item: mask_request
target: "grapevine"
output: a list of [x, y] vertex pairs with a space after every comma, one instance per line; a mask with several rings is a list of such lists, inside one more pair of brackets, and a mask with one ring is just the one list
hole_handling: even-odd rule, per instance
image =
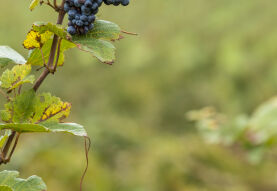
[[[119, 26], [111, 22], [97, 19], [96, 16], [102, 4], [111, 5], [128, 5], [130, 0], [117, 0], [113, 1], [99, 0], [62, 0], [59, 6], [56, 0], [33, 0], [30, 6], [31, 11], [35, 9], [38, 5], [47, 5], [54, 9], [58, 14], [58, 18], [56, 24], [49, 22], [35, 22], [27, 33], [26, 38], [22, 43], [25, 49], [29, 50], [29, 55], [26, 59], [13, 49], [7, 46], [0, 46], [0, 68], [4, 68], [14, 63], [14, 66], [5, 70], [0, 76], [0, 95], [6, 97], [6, 103], [3, 104], [0, 113], [0, 145], [0, 166], [10, 162], [15, 151], [20, 137], [24, 134], [29, 133], [57, 133], [61, 132], [70, 134], [75, 136], [84, 137], [85, 141], [86, 161], [86, 167], [80, 183], [80, 190], [82, 190], [82, 185], [85, 174], [88, 168], [88, 151], [90, 147], [90, 139], [84, 127], [79, 124], [65, 121], [71, 111], [72, 104], [64, 101], [48, 92], [40, 92], [38, 91], [44, 81], [50, 74], [54, 74], [64, 63], [65, 57], [64, 52], [70, 49], [75, 48], [90, 53], [102, 63], [112, 64], [115, 60], [115, 48], [112, 43], [116, 40], [122, 39], [124, 34], [132, 34], [121, 30]], [[25, 191], [25, 190], [40, 191], [46, 191], [46, 184], [38, 176], [33, 176], [25, 180], [17, 178], [19, 173], [15, 171], [2, 171], [0, 174], [0, 190]], [[66, 14], [68, 14], [68, 28], [62, 25]], [[44, 69], [37, 79], [33, 72], [39, 72], [43, 67]], [[24, 84], [33, 84], [30, 88]], [[32, 180], [36, 182], [36, 185], [32, 184]], [[23, 183], [23, 186], [16, 185]], [[32, 69], [37, 66], [36, 70]]]

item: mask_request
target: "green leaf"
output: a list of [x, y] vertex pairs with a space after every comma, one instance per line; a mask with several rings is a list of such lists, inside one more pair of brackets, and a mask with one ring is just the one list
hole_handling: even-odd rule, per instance
[[36, 124], [24, 123], [8, 123], [6, 124], [0, 124], [0, 128], [1, 130], [6, 129], [14, 130], [15, 131], [21, 133], [25, 133], [42, 132], [49, 132], [48, 129], [41, 125]]
[[25, 83], [34, 83], [32, 82], [36, 79], [35, 78], [33, 75], [29, 75], [29, 74], [31, 71], [31, 66], [29, 65], [25, 65], [17, 65], [12, 68], [12, 70], [7, 69], [7, 70], [3, 72], [2, 76], [0, 77], [1, 85], [2, 88], [8, 89], [8, 91], [10, 91]]
[[85, 38], [90, 38], [101, 39], [110, 41], [119, 40], [121, 37], [121, 31], [120, 27], [116, 24], [108, 21], [100, 20], [96, 20], [94, 24], [94, 27], [92, 31], [91, 31], [87, 34], [83, 36], [75, 36], [74, 35], [73, 40], [77, 40]]
[[[2, 148], [6, 141], [9, 137], [11, 135], [11, 131], [10, 130], [6, 130], [3, 136], [0, 136], [0, 148]], [[1, 188], [0, 190], [1, 191]]]
[[102, 62], [104, 63], [111, 64], [114, 62], [115, 58], [115, 47], [108, 41], [112, 41], [117, 40], [121, 38], [121, 30], [119, 26], [111, 22], [100, 20], [95, 21], [95, 26], [93, 30], [86, 35], [82, 36], [73, 36], [72, 41], [76, 44], [79, 49], [87, 52], [91, 53]]
[[33, 0], [30, 5], [29, 9], [32, 11], [34, 10], [34, 8], [38, 6], [40, 1], [41, 0]]
[[87, 52], [91, 53], [102, 62], [108, 64], [112, 64], [115, 60], [115, 47], [109, 42], [103, 40], [90, 38], [92, 39], [84, 39], [86, 38], [75, 41], [75, 43], [78, 43], [77, 46], [79, 49]]
[[8, 123], [6, 124], [0, 124], [0, 128], [1, 130], [6, 129], [14, 130], [15, 131], [21, 133], [25, 133], [42, 132], [49, 132], [49, 130], [43, 126], [42, 125], [27, 123]]
[[46, 122], [38, 124], [25, 123], [17, 124], [13, 123], [9, 124], [0, 124], [0, 130], [6, 129], [10, 129], [16, 131], [20, 133], [45, 133], [51, 133], [49, 132], [55, 133], [60, 132], [65, 133], [69, 133], [76, 136], [87, 136], [86, 129], [85, 131], [84, 127], [78, 124], [74, 123], [65, 123], [49, 122]]
[[6, 66], [9, 62], [13, 62], [17, 64], [25, 64], [26, 62], [26, 61], [23, 56], [22, 56], [17, 52], [11, 48], [7, 46], [0, 46], [0, 68], [2, 68]]
[[11, 187], [7, 186], [0, 186], [0, 191], [14, 191]]
[[61, 25], [51, 23], [41, 22], [35, 22], [33, 25], [33, 30], [34, 30], [40, 33], [41, 34], [47, 32], [45, 31], [49, 31], [55, 34], [61, 38], [65, 39], [69, 36], [67, 32], [63, 26]]
[[2, 188], [6, 188], [3, 186], [8, 186], [9, 189], [15, 191], [45, 191], [47, 188], [45, 184], [41, 178], [37, 176], [32, 176], [27, 179], [16, 178], [20, 175], [19, 174], [17, 171], [5, 171], [7, 170], [0, 172], [0, 186], [2, 186]]
[[[27, 64], [29, 64], [37, 66], [44, 66], [44, 61], [43, 63], [42, 55], [40, 49], [36, 48], [38, 49], [35, 49], [31, 52], [27, 62]], [[61, 43], [60, 52], [60, 56], [58, 62], [58, 66], [62, 66], [64, 62], [64, 52], [69, 49], [72, 48], [74, 48], [76, 45], [66, 40], [62, 40]], [[50, 39], [43, 45], [42, 50], [46, 64], [48, 61], [49, 57], [52, 43], [53, 39]], [[56, 54], [54, 61], [55, 60], [56, 60], [57, 55], [57, 51]]]
[[57, 123], [52, 122], [48, 123], [44, 123], [40, 124], [42, 125], [48, 129], [49, 129], [49, 132], [53, 132], [55, 133], [60, 132], [69, 133], [76, 136], [87, 136], [87, 133], [83, 126], [79, 124], [73, 123]]
[[28, 121], [30, 117], [33, 113], [34, 112], [35, 96], [36, 95], [34, 90], [33, 89], [24, 92], [18, 96], [17, 95], [15, 99], [12, 103], [12, 108], [9, 109], [13, 109], [13, 122], [20, 123]]

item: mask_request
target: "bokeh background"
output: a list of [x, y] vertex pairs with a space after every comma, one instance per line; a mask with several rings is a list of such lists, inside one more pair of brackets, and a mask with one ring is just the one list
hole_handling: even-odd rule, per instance
[[[277, 191], [277, 155], [264, 158], [260, 164], [252, 164], [245, 160], [243, 153], [218, 145], [207, 145], [198, 134], [193, 123], [189, 122], [184, 115], [189, 111], [207, 106], [213, 106], [230, 116], [242, 113], [251, 114], [256, 106], [276, 94], [277, 88], [277, 0], [208, 0], [131, 0], [130, 6], [124, 7], [103, 6], [98, 15], [100, 19], [109, 20], [118, 24], [126, 31], [135, 32], [140, 36], [129, 36], [117, 43], [117, 60], [113, 66], [103, 65], [90, 55], [74, 49], [66, 53], [66, 63], [54, 76], [50, 76], [39, 91], [48, 91], [73, 104], [71, 116], [68, 120], [84, 124], [92, 140], [89, 169], [84, 184], [84, 190], [89, 191]], [[24, 178], [37, 173], [47, 183], [49, 191], [75, 191], [79, 189], [79, 181], [85, 166], [84, 140], [68, 135], [46, 135], [35, 134], [23, 136], [11, 163], [1, 169], [18, 169]], [[12, 1], [0, 0], [0, 44], [10, 46], [27, 57], [28, 52], [20, 45], [34, 21], [56, 21], [56, 15], [49, 7], [39, 7], [31, 13], [28, 8], [30, 0]]]

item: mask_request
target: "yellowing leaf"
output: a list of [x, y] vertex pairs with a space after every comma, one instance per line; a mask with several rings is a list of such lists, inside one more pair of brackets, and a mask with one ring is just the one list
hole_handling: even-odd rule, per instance
[[0, 77], [1, 85], [2, 88], [8, 89], [8, 91], [9, 91], [16, 88], [22, 84], [25, 83], [33, 83], [34, 79], [35, 79], [33, 75], [29, 75], [29, 74], [31, 71], [31, 66], [29, 65], [15, 65], [11, 70], [7, 69], [7, 70], [3, 72], [2, 76]]
[[34, 10], [35, 7], [38, 6], [38, 5], [40, 1], [41, 0], [33, 0], [31, 3], [29, 8], [31, 11]]
[[53, 96], [49, 93], [44, 93], [37, 96], [32, 88], [30, 91], [26, 91], [15, 97], [15, 99], [5, 105], [5, 110], [0, 111], [1, 120], [7, 123], [23, 123], [21, 122], [27, 123], [38, 124], [42, 122], [60, 122], [69, 116], [71, 108], [71, 104], [67, 102], [63, 102], [60, 98]]
[[69, 35], [68, 34], [64, 26], [63, 25], [55, 24], [48, 22], [49, 23], [43, 22], [35, 22], [32, 27], [34, 31], [36, 31], [40, 33], [41, 34], [47, 32], [45, 31], [49, 31], [55, 34], [59, 37], [65, 39], [67, 39]]
[[53, 96], [52, 97], [50, 93], [44, 93], [36, 100], [35, 107], [34, 115], [32, 117], [32, 123], [38, 123], [46, 121], [61, 121], [67, 117], [68, 117], [69, 114], [71, 109], [71, 104], [67, 102], [62, 102], [60, 99], [60, 98]]
[[44, 33], [40, 34], [40, 33], [33, 30], [31, 30], [27, 35], [27, 36], [24, 42], [23, 43], [24, 48], [28, 49], [41, 48], [46, 41], [51, 38], [51, 37], [53, 33], [52, 33], [48, 31], [47, 31]]
[[[41, 50], [41, 51], [37, 48], [32, 51], [27, 61], [27, 64], [29, 64], [37, 66], [43, 66], [44, 64], [41, 53], [42, 50], [46, 64], [48, 62], [51, 48], [52, 44], [52, 39], [49, 39], [43, 46]], [[58, 66], [62, 66], [64, 62], [65, 58], [64, 52], [69, 49], [76, 47], [76, 45], [68, 41], [63, 39], [61, 42], [60, 49], [60, 54], [58, 62]], [[57, 53], [56, 53], [54, 61], [55, 60], [57, 59]]]

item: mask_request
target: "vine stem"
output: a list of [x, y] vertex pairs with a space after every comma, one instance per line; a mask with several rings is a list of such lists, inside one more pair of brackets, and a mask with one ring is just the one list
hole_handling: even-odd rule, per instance
[[5, 159], [8, 153], [13, 140], [16, 134], [16, 133], [14, 130], [11, 135], [9, 137], [6, 143], [4, 149], [3, 147], [2, 156], [0, 159], [0, 165], [4, 163], [5, 163]]
[[57, 1], [58, 0], [54, 0], [54, 7], [57, 8], [58, 8]]
[[[50, 52], [49, 60], [48, 61], [47, 66], [43, 72], [40, 76], [35, 83], [33, 87], [34, 91], [37, 91], [43, 82], [46, 78], [51, 72], [49, 69], [53, 67], [55, 57], [57, 50], [58, 41], [59, 37], [56, 35], [54, 35], [54, 36]], [[57, 24], [62, 24], [65, 14], [64, 10], [63, 9], [63, 5], [64, 7], [65, 0], [63, 0], [62, 5], [61, 3], [61, 8], [60, 8], [58, 17]], [[58, 50], [58, 54], [57, 57], [59, 57], [60, 52]], [[53, 73], [55, 72], [54, 70]]]
[[46, 4], [52, 8], [57, 11], [59, 10], [57, 7], [52, 4], [51, 4], [49, 0], [47, 0]]
[[57, 68], [60, 55], [61, 45], [61, 43], [62, 39], [60, 38], [58, 42], [58, 47], [56, 61], [52, 68], [52, 71], [55, 72], [56, 72], [56, 68]]
[[17, 133], [15, 141], [11, 150], [9, 154], [8, 158], [5, 159], [5, 163], [8, 163], [10, 161], [13, 154], [18, 143], [19, 137], [20, 137], [20, 133]]

